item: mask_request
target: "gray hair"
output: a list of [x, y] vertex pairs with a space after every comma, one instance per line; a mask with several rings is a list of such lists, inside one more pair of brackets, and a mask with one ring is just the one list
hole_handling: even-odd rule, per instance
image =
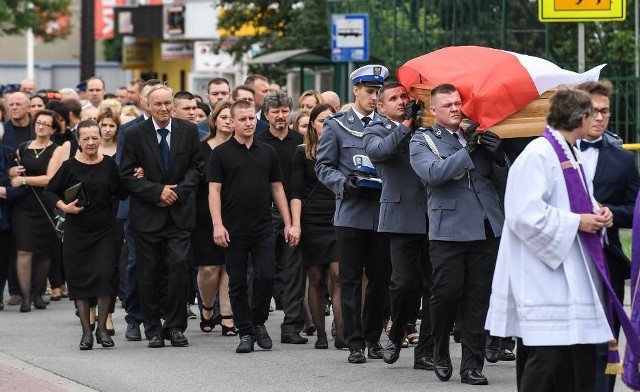
[[147, 91], [145, 96], [147, 100], [147, 102], [150, 102], [150, 95], [154, 92], [158, 90], [167, 90], [173, 99], [173, 90], [169, 87], [161, 83], [151, 86]]
[[262, 110], [266, 113], [268, 113], [269, 109], [272, 108], [289, 107], [287, 108], [291, 109], [293, 105], [292, 100], [286, 93], [278, 91], [279, 92], [271, 92], [265, 97]]

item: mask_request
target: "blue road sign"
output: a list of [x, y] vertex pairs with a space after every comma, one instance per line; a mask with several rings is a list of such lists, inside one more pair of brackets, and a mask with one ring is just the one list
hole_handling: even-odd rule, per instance
[[369, 37], [368, 14], [332, 14], [331, 38], [332, 48], [332, 60], [335, 62], [361, 62], [369, 60]]

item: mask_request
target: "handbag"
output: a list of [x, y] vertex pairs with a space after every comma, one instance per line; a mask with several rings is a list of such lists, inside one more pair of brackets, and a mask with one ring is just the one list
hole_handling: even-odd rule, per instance
[[77, 199], [79, 203], [75, 204], [79, 207], [84, 207], [90, 204], [87, 192], [82, 182], [81, 182], [68, 188], [63, 192], [64, 200], [66, 204], [70, 203]]

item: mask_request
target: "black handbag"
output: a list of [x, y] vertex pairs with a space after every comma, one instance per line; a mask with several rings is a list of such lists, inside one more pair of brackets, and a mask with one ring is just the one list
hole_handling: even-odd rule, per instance
[[68, 188], [63, 192], [64, 201], [67, 205], [77, 199], [79, 203], [75, 204], [79, 207], [84, 207], [90, 204], [89, 198], [83, 183], [79, 181], [79, 183]]

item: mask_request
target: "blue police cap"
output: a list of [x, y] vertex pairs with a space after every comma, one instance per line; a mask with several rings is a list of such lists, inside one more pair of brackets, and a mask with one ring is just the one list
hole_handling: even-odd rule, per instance
[[366, 65], [355, 70], [351, 73], [350, 77], [354, 85], [362, 84], [367, 85], [381, 87], [388, 76], [389, 72], [387, 68], [381, 65]]
[[87, 82], [86, 80], [81, 82], [76, 86], [76, 88], [78, 92], [82, 92], [87, 91]]
[[6, 85], [0, 85], [0, 95], [2, 95], [20, 91], [20, 85], [18, 84], [8, 84]]

